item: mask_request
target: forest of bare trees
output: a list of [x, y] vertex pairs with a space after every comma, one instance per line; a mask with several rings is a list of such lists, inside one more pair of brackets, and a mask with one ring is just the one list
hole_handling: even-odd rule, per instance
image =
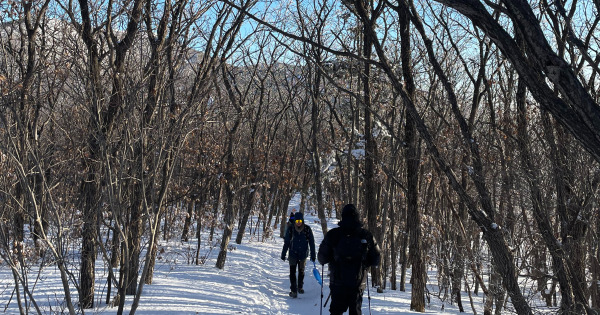
[[[517, 314], [535, 314], [531, 295], [537, 295], [564, 314], [599, 314], [600, 302], [600, 205], [597, 199], [600, 181], [600, 1], [494, 0], [343, 0], [285, 1], [225, 0], [25, 1], [0, 1], [0, 268], [11, 268], [15, 299], [23, 313], [25, 299], [36, 308], [36, 296], [29, 288], [32, 264], [51, 263], [60, 271], [67, 308], [71, 315], [105, 302], [122, 313], [126, 298], [133, 300], [133, 314], [146, 285], [151, 285], [159, 240], [178, 238], [197, 249], [191, 264], [202, 264], [200, 231], [210, 231], [210, 241], [217, 242], [215, 268], [224, 268], [232, 242], [242, 244], [249, 229], [263, 240], [281, 236], [291, 196], [302, 194], [301, 211], [314, 208], [325, 232], [327, 217], [336, 217], [343, 204], [356, 203], [382, 250], [382, 264], [371, 269], [372, 285], [379, 290], [404, 290], [407, 283], [412, 283], [411, 310], [425, 312], [427, 267], [435, 266], [442, 295], [463, 310], [468, 308], [468, 289], [486, 295], [484, 314], [500, 314], [509, 303]], [[108, 279], [96, 278], [97, 261], [112, 266]], [[93, 288], [98, 279], [108, 284], [102, 301]], [[74, 287], [79, 294], [76, 302], [69, 294]]]

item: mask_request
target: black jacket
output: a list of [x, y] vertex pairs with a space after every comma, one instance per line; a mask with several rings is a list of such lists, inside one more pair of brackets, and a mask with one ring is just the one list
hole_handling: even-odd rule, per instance
[[[364, 270], [371, 266], [378, 265], [380, 260], [380, 250], [372, 234], [367, 230], [362, 228], [362, 224], [357, 221], [347, 220], [343, 220], [338, 223], [339, 227], [331, 230], [326, 234], [319, 248], [318, 255], [318, 260], [322, 265], [329, 263], [330, 279], [330, 286], [332, 287], [348, 285], [346, 279], [360, 277], [360, 286], [364, 288], [367, 274]], [[361, 240], [365, 240], [367, 245], [366, 252], [362, 261], [362, 269], [359, 274], [342, 267], [340, 262], [335, 259], [334, 254], [334, 250], [341, 238], [347, 235], [357, 235]], [[357, 251], [362, 249], [357, 248]]]
[[[289, 257], [299, 260], [303, 260], [307, 258], [310, 250], [311, 261], [315, 261], [316, 255], [314, 237], [312, 230], [309, 226], [303, 223], [303, 229], [299, 231], [293, 226], [288, 227], [284, 238], [284, 244], [281, 257], [284, 258], [289, 251]], [[296, 213], [296, 218], [300, 217], [303, 221], [303, 217]]]

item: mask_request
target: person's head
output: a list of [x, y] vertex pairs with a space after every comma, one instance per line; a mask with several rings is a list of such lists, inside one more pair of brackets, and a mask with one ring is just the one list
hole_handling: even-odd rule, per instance
[[360, 221], [360, 217], [357, 209], [355, 205], [353, 204], [348, 204], [343, 207], [342, 212], [342, 220], [337, 224], [343, 227], [354, 228], [362, 226], [362, 224]]
[[304, 223], [304, 218], [302, 213], [300, 212], [299, 212], [295, 214], [294, 219], [295, 225], [299, 227], [303, 225]]

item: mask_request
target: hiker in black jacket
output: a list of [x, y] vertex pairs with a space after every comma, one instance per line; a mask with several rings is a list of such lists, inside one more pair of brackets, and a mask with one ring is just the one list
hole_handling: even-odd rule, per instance
[[[310, 248], [310, 260], [314, 263], [316, 254], [315, 249], [314, 236], [310, 227], [305, 224], [302, 212], [297, 212], [294, 217], [294, 226], [287, 229], [285, 236], [283, 249], [281, 255], [281, 259], [285, 261], [289, 249], [290, 283], [290, 296], [296, 298], [298, 293], [304, 293], [303, 286], [306, 261]], [[298, 267], [298, 276], [296, 280], [296, 267]]]
[[358, 315], [363, 314], [361, 310], [363, 293], [366, 286], [367, 268], [379, 264], [380, 258], [380, 250], [371, 233], [362, 227], [357, 209], [353, 204], [347, 204], [342, 211], [342, 220], [338, 223], [339, 227], [328, 231], [319, 247], [318, 260], [322, 265], [329, 263], [331, 303], [329, 308], [330, 314], [343, 314], [348, 308], [350, 315]]

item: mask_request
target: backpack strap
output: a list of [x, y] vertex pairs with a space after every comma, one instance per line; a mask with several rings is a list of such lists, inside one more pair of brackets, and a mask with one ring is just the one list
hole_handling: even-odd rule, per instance
[[305, 236], [308, 242], [310, 239], [309, 234], [310, 230], [311, 230], [309, 226], [305, 224], [303, 231]]

